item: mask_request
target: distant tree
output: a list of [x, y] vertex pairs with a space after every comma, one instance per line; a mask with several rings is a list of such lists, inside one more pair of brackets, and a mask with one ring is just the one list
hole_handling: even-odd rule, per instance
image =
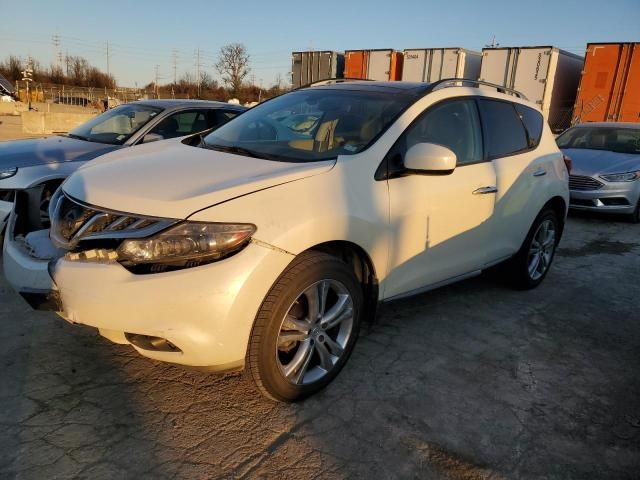
[[241, 92], [243, 80], [250, 73], [249, 58], [245, 45], [238, 43], [235, 43], [223, 46], [220, 50], [216, 67], [222, 78], [224, 84], [229, 89], [232, 96], [238, 96]]
[[10, 81], [14, 83], [22, 78], [22, 63], [19, 57], [11, 55], [9, 58], [2, 62], [0, 62], [0, 74], [1, 74]]

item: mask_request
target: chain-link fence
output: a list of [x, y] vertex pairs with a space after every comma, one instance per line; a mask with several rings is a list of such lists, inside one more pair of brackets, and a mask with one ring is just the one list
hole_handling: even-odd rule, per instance
[[27, 94], [27, 86], [25, 81], [18, 81], [16, 84], [16, 91], [20, 100], [26, 103], [30, 98], [31, 102], [51, 103], [87, 107], [104, 107], [104, 102], [108, 99], [109, 105], [124, 103], [137, 100], [146, 97], [146, 91], [139, 89], [122, 87], [112, 88], [81, 87], [66, 85], [45, 84], [37, 82], [32, 82], [29, 86], [29, 94]]

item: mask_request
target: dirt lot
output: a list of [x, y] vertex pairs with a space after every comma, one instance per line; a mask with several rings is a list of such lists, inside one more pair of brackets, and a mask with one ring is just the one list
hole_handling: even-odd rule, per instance
[[0, 390], [0, 477], [26, 478], [412, 478], [491, 479], [512, 478], [636, 478], [640, 469], [640, 225], [581, 216], [571, 218], [554, 266], [544, 285], [532, 292], [515, 292], [485, 276], [383, 307], [376, 325], [363, 335], [349, 364], [329, 389], [299, 405], [276, 404], [262, 398], [241, 375], [210, 376], [138, 357], [129, 347], [112, 345], [90, 330], [71, 326], [48, 313], [35, 313], [0, 280], [1, 363]]

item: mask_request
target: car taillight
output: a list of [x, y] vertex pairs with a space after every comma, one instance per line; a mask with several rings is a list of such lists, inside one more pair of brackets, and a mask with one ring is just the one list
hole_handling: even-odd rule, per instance
[[568, 173], [571, 173], [572, 167], [572, 161], [570, 157], [564, 154], [563, 155], [563, 160], [565, 164]]

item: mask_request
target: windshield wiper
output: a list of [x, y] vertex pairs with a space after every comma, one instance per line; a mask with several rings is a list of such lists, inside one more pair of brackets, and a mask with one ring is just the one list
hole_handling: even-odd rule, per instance
[[266, 159], [272, 159], [275, 157], [270, 155], [254, 151], [243, 147], [235, 146], [226, 146], [214, 144], [203, 144], [206, 148], [219, 151], [247, 156], [255, 158]]
[[93, 142], [95, 140], [90, 139], [90, 138], [75, 134], [72, 133], [68, 133], [63, 135], [69, 138], [72, 138], [85, 141]]

